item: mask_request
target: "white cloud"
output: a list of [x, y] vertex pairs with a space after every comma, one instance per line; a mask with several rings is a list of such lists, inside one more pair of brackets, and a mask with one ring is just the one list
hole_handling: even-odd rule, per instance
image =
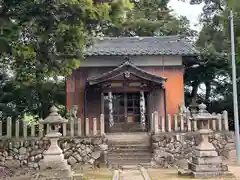
[[190, 5], [190, 4], [186, 2], [182, 2], [178, 0], [171, 0], [168, 5], [168, 6], [174, 10], [175, 14], [179, 16], [179, 15], [186, 16], [190, 23], [192, 29], [197, 30], [199, 31], [201, 27], [199, 24], [199, 18], [202, 11], [203, 4], [197, 5]]

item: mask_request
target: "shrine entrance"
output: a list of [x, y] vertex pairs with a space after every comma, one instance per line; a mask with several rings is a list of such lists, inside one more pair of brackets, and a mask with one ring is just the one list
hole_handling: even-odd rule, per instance
[[[141, 104], [144, 102], [141, 102], [141, 96], [140, 92], [138, 93], [113, 93], [112, 96], [112, 110], [113, 108], [112, 116], [114, 124], [110, 127], [107, 127], [107, 131], [110, 132], [133, 132], [144, 131], [148, 128], [143, 129], [142, 127], [141, 114]], [[108, 123], [109, 119], [109, 97], [107, 93], [105, 93], [104, 96], [104, 109], [105, 119]], [[148, 125], [148, 115], [146, 111], [145, 111], [144, 115], [146, 126]], [[146, 100], [144, 101], [145, 105], [144, 107], [147, 107], [147, 102]], [[143, 98], [146, 99], [146, 93], [145, 93]]]
[[101, 114], [104, 114], [105, 127], [106, 133], [125, 132], [138, 132], [151, 130], [149, 128], [150, 114], [155, 111], [156, 106], [158, 109], [161, 105], [161, 99], [163, 99], [161, 92], [163, 88], [163, 83], [167, 80], [159, 76], [154, 75], [139, 68], [134, 65], [131, 62], [127, 61], [121, 65], [114, 69], [103, 74], [99, 76], [88, 79], [88, 85], [93, 89], [98, 89], [101, 94]]

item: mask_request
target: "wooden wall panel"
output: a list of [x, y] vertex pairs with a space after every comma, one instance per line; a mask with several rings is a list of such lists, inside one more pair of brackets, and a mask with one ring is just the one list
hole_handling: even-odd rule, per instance
[[[72, 73], [72, 75], [66, 78], [66, 106], [68, 110], [74, 105], [78, 105], [78, 115], [82, 120], [82, 132], [84, 132], [85, 131], [84, 126], [85, 125], [83, 119], [84, 121], [85, 114], [84, 116], [85, 96], [85, 89], [87, 78], [100, 75], [101, 74], [108, 71], [114, 69], [110, 67], [107, 68], [80, 68]], [[87, 108], [88, 114], [86, 114], [86, 117], [90, 119], [90, 126], [92, 129], [92, 120], [95, 116], [98, 120], [98, 124], [101, 112], [101, 98], [100, 93], [98, 93], [94, 92], [92, 95], [90, 91], [88, 94], [87, 101], [88, 103]]]
[[[93, 127], [92, 124], [93, 126], [93, 118], [97, 118], [98, 126], [99, 124], [99, 120], [101, 112], [101, 93], [100, 91], [93, 88], [89, 88], [87, 92], [87, 112], [86, 117], [88, 117], [90, 121], [90, 129], [94, 128]], [[98, 128], [99, 130], [99, 125]]]
[[[184, 87], [183, 72], [183, 68], [181, 67], [164, 67], [166, 68], [158, 67], [143, 67], [142, 69], [158, 76], [161, 76], [167, 78], [167, 81], [164, 85], [166, 89], [166, 97], [167, 109], [167, 113], [172, 114], [174, 114], [178, 112], [178, 106], [179, 104], [184, 102]], [[162, 104], [159, 108], [159, 111], [162, 111], [163, 107], [163, 105]], [[162, 103], [165, 101], [161, 101]]]

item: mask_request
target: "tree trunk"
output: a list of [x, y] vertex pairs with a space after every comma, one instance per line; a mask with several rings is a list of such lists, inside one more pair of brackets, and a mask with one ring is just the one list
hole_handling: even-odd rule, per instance
[[191, 102], [195, 101], [196, 102], [197, 97], [197, 93], [199, 85], [199, 82], [198, 81], [194, 81], [192, 84], [191, 100]]
[[208, 103], [209, 101], [211, 90], [211, 83], [209, 81], [204, 83], [206, 87], [206, 91], [205, 100], [204, 99], [205, 103]]

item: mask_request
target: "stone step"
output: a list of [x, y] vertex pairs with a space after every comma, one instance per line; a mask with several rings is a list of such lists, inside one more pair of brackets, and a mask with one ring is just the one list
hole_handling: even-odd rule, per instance
[[114, 149], [108, 150], [108, 153], [129, 153], [142, 152], [151, 153], [151, 151], [147, 148], [138, 149], [132, 148], [133, 149], [128, 148], [130, 149]]
[[142, 145], [140, 144], [148, 146], [152, 143], [150, 141], [146, 140], [142, 141], [144, 140], [141, 141], [108, 141], [109, 146], [110, 145], [114, 145], [112, 146], [117, 145], [132, 145], [136, 144], [137, 145]]
[[149, 148], [149, 145], [143, 144], [118, 144], [114, 145], [109, 145], [109, 148], [120, 148], [124, 149], [135, 148], [141, 148], [139, 149], [144, 148]]
[[123, 142], [115, 142], [109, 143], [108, 141], [108, 146], [111, 147], [129, 147], [127, 146], [133, 147], [137, 147], [142, 146], [149, 147], [151, 144], [148, 142], [133, 142], [129, 143]]
[[107, 134], [106, 136], [108, 140], [108, 143], [119, 143], [123, 142], [127, 143], [136, 142], [150, 142], [150, 137], [148, 133], [109, 133], [111, 134]]
[[147, 160], [140, 160], [134, 159], [136, 160], [129, 159], [131, 160], [127, 159], [125, 160], [109, 161], [108, 160], [108, 165], [111, 166], [118, 167], [124, 165], [140, 165], [150, 163], [150, 160], [146, 159]]
[[136, 156], [116, 156], [118, 157], [114, 156], [111, 156], [107, 158], [109, 161], [120, 161], [125, 160], [123, 161], [128, 160], [134, 160], [132, 161], [137, 160], [141, 160], [146, 161], [144, 160], [148, 161], [151, 160], [151, 156], [146, 156], [142, 157]]
[[152, 154], [148, 151], [139, 151], [133, 152], [127, 151], [123, 152], [119, 151], [121, 152], [108, 152], [108, 156], [110, 157], [111, 156], [140, 156], [138, 157], [147, 156], [151, 156]]

